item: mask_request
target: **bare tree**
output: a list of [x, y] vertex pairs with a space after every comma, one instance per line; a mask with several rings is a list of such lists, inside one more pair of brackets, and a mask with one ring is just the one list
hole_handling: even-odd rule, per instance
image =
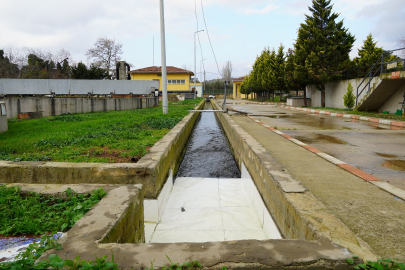
[[68, 62], [73, 62], [73, 60], [70, 52], [65, 50], [66, 49], [61, 49], [54, 55], [53, 59], [55, 63], [59, 63], [63, 61], [64, 59], [68, 59], [70, 61]]
[[191, 69], [191, 64], [183, 64], [182, 67], [182, 69], [190, 71]]
[[17, 64], [20, 69], [25, 65], [27, 64], [27, 55], [21, 51], [21, 49], [9, 46], [5, 48], [4, 49], [4, 56], [11, 60], [9, 61], [14, 64]]
[[231, 80], [232, 74], [232, 63], [229, 61], [228, 60], [222, 68], [222, 76], [224, 80], [229, 81]]
[[123, 53], [122, 48], [122, 43], [116, 43], [114, 39], [109, 39], [106, 37], [99, 37], [95, 42], [93, 48], [89, 49], [86, 53], [88, 59], [92, 59], [94, 64], [99, 67], [104, 68], [110, 75], [110, 70], [114, 70], [114, 65], [115, 67], [116, 61], [120, 60]]

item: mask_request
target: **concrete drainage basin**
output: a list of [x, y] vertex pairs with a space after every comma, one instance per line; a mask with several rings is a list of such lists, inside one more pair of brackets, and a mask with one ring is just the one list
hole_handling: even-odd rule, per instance
[[[54, 252], [64, 259], [73, 259], [78, 256], [86, 260], [94, 260], [94, 256], [111, 256], [111, 252], [121, 269], [144, 269], [154, 262], [154, 267], [169, 265], [168, 256], [174, 264], [197, 260], [204, 268], [219, 269], [225, 266], [229, 269], [352, 269], [345, 260], [357, 254], [364, 259], [375, 259], [375, 255], [367, 245], [336, 218], [328, 212], [326, 207], [287, 172], [252, 138], [226, 114], [219, 112], [214, 113], [200, 112], [200, 120], [191, 128], [179, 128], [177, 136], [186, 136], [188, 141], [181, 149], [175, 148], [168, 138], [163, 138], [160, 147], [165, 143], [165, 149], [150, 150], [158, 160], [155, 177], [164, 176], [162, 180], [151, 182], [151, 177], [145, 178], [144, 182], [134, 185], [125, 185], [115, 188], [60, 240], [64, 250], [52, 250], [43, 255], [42, 260]], [[181, 152], [176, 159], [170, 154], [165, 154], [171, 151]], [[213, 109], [220, 110], [219, 105], [211, 100]]]

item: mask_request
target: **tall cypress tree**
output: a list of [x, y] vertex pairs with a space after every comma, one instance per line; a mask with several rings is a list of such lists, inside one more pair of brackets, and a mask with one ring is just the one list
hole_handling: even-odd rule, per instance
[[284, 90], [286, 89], [285, 82], [285, 62], [284, 47], [281, 43], [280, 45], [277, 54], [275, 54], [270, 71], [270, 75], [272, 84], [273, 100], [274, 102], [274, 90]]
[[296, 56], [298, 56], [299, 61], [296, 62], [297, 77], [301, 77], [299, 73], [303, 74], [308, 73], [308, 79], [321, 91], [321, 106], [325, 108], [325, 84], [332, 81], [337, 76], [337, 71], [342, 70], [350, 65], [350, 61], [349, 54], [355, 40], [354, 36], [349, 33], [347, 29], [343, 27], [343, 21], [337, 22], [338, 14], [332, 12], [331, 0], [313, 0], [312, 5], [309, 9], [312, 15], [306, 15], [305, 23], [302, 23], [298, 32], [298, 36], [296, 44]]
[[272, 85], [271, 71], [275, 57], [275, 53], [274, 48], [271, 52], [269, 48], [267, 48], [263, 51], [262, 56], [263, 62], [261, 70], [261, 81], [263, 89], [267, 92], [266, 95], [272, 91], [274, 90], [273, 83]]

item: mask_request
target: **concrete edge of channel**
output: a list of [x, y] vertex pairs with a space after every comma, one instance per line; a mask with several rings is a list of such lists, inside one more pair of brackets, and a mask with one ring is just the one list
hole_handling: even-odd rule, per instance
[[[250, 135], [232, 119], [232, 117], [224, 113], [216, 113], [221, 122], [226, 134], [236, 161], [240, 166], [242, 161], [250, 174], [261, 196], [280, 231], [285, 238], [292, 239], [299, 239], [314, 240], [324, 237], [356, 254], [365, 260], [376, 260], [378, 256], [369, 245], [352, 231], [339, 219], [332, 214], [322, 202], [317, 199], [313, 194], [304, 187], [304, 190], [285, 190], [283, 184], [290, 182], [292, 183], [299, 182], [299, 187], [303, 185], [294, 178]], [[217, 109], [221, 106], [212, 100]]]
[[[169, 174], [170, 170], [175, 171], [176, 163], [182, 156], [182, 150], [187, 142], [189, 136], [192, 131], [196, 120], [198, 119], [199, 113], [188, 113], [181, 121], [150, 149], [150, 151], [137, 163], [80, 163], [58, 162], [26, 162], [0, 161], [0, 183], [54, 184], [118, 184], [123, 185], [130, 184], [143, 184], [145, 191], [145, 197], [153, 199], [158, 196]], [[194, 108], [198, 110], [204, 105], [205, 99]]]
[[248, 118], [281, 136], [317, 155], [339, 167], [351, 173], [364, 180], [373, 184], [383, 190], [405, 201], [405, 191], [390, 184], [386, 182], [382, 182], [381, 179], [367, 173], [344, 162], [319, 150], [304, 143], [292, 137], [287, 135], [280, 131], [272, 127], [267, 125], [255, 118], [247, 115]]
[[[74, 260], [78, 255], [83, 260], [94, 260], [95, 256], [99, 257], [106, 256], [109, 260], [113, 253], [115, 261], [121, 269], [146, 269], [153, 260], [155, 267], [170, 266], [166, 255], [174, 262], [180, 263], [197, 259], [205, 269], [222, 269], [223, 265], [230, 269], [292, 269], [346, 269], [351, 269], [350, 265], [346, 263], [346, 258], [355, 255], [332, 243], [327, 238], [321, 238], [316, 241], [294, 240], [250, 240], [221, 242], [158, 244], [144, 243], [143, 212], [143, 190], [142, 185], [96, 185], [69, 185], [74, 191], [82, 194], [91, 192], [95, 188], [102, 187], [109, 193], [68, 231], [58, 241], [62, 246], [63, 250], [47, 250], [38, 260], [48, 259], [50, 255], [57, 254], [60, 258]], [[62, 196], [62, 192], [67, 185], [21, 184], [12, 184], [20, 186], [22, 192], [29, 192], [34, 191], [45, 195]], [[362, 263], [361, 259], [355, 259], [356, 263]]]

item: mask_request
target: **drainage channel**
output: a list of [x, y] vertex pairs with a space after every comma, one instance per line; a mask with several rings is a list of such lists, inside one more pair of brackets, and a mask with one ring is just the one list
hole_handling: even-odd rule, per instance
[[[202, 112], [191, 136], [189, 144], [168, 198], [158, 222], [149, 222], [145, 218], [145, 237], [147, 243], [205, 242], [212, 242], [255, 239], [261, 240], [270, 239], [281, 239], [280, 234], [265, 206], [251, 178], [247, 177], [241, 178], [241, 173], [230, 150], [225, 136], [214, 112]], [[211, 110], [211, 104], [207, 102], [203, 110]], [[249, 175], [244, 167], [244, 176]]]

